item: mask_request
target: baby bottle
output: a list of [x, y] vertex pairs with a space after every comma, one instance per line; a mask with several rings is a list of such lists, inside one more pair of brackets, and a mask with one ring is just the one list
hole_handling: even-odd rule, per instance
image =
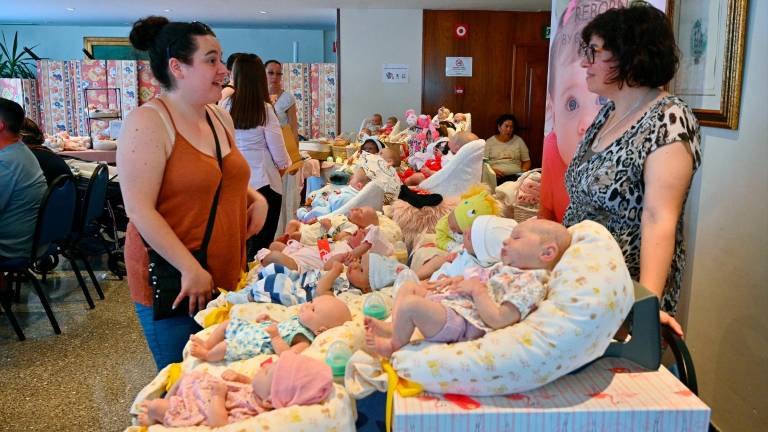
[[394, 245], [394, 254], [396, 258], [400, 263], [407, 264], [408, 256], [408, 252], [405, 243], [402, 241], [397, 241]]
[[331, 369], [335, 381], [339, 381], [343, 382], [346, 366], [352, 354], [351, 350], [346, 343], [338, 339], [329, 346], [325, 360]]
[[392, 295], [395, 299], [399, 289], [404, 283], [409, 282], [414, 282], [418, 283], [419, 279], [415, 272], [407, 268], [398, 273], [393, 286]]
[[384, 297], [380, 293], [376, 292], [367, 296], [363, 306], [363, 311], [365, 315], [380, 320], [386, 319], [389, 315], [389, 307]]

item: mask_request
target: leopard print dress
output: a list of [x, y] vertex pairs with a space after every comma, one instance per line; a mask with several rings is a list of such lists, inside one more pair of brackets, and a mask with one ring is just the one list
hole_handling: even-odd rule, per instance
[[[611, 101], [601, 109], [585, 135], [566, 173], [566, 187], [570, 197], [570, 202], [563, 220], [564, 225], [570, 226], [588, 219], [601, 223], [611, 232], [621, 248], [631, 276], [639, 281], [640, 270], [641, 221], [644, 196], [644, 164], [648, 156], [659, 147], [678, 141], [688, 143], [693, 159], [694, 173], [701, 163], [700, 130], [698, 123], [691, 110], [684, 101], [674, 96], [666, 96], [658, 101], [624, 134], [605, 149], [593, 154], [590, 148], [596, 136], [614, 109], [614, 105]], [[675, 314], [685, 261], [685, 250], [683, 242], [683, 216], [682, 211], [676, 227], [675, 249], [661, 305], [662, 310]]]

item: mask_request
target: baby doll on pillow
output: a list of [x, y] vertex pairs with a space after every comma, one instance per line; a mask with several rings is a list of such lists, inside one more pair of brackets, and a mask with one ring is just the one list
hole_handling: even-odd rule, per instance
[[385, 322], [369, 317], [365, 318], [367, 348], [386, 358], [409, 342], [415, 329], [419, 329], [428, 342], [451, 343], [476, 339], [488, 332], [519, 323], [546, 298], [550, 273], [570, 245], [571, 239], [566, 227], [551, 221], [531, 219], [516, 226], [504, 242], [500, 253], [502, 261], [485, 271], [480, 270], [471, 278], [458, 277], [441, 279], [435, 282], [408, 283], [401, 286], [396, 296], [392, 314], [393, 322]]
[[356, 168], [347, 186], [327, 192], [318, 190], [316, 195], [312, 196], [311, 205], [310, 209], [300, 207], [297, 211], [297, 218], [303, 222], [311, 221], [328, 214], [340, 208], [355, 196], [370, 180], [362, 168]]
[[278, 323], [273, 322], [267, 314], [259, 315], [254, 322], [236, 316], [217, 325], [206, 340], [194, 334], [190, 336], [190, 354], [194, 357], [210, 362], [226, 361], [230, 362], [248, 359], [263, 354], [280, 354], [289, 350], [298, 353], [309, 347], [317, 335], [329, 329], [340, 326], [351, 319], [351, 313], [346, 304], [328, 292], [323, 292], [311, 301], [301, 305], [296, 314]]
[[196, 371], [186, 374], [175, 384], [164, 398], [145, 401], [140, 404], [139, 423], [144, 426], [160, 423], [168, 427], [181, 427], [202, 426], [217, 427], [241, 421], [273, 409], [299, 405], [313, 405], [326, 400], [331, 393], [333, 386], [331, 370], [325, 363], [290, 351], [284, 351], [276, 361], [266, 360], [253, 378], [228, 369], [218, 378], [206, 372]]

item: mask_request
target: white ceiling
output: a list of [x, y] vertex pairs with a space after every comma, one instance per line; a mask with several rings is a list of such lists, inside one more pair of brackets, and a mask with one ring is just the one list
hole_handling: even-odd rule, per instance
[[279, 27], [283, 26], [304, 27], [335, 27], [336, 8], [371, 9], [441, 9], [538, 11], [550, 9], [551, 0], [327, 0], [130, 0], [126, 1], [110, 0], [2, 0], [0, 10], [0, 24], [119, 25], [128, 25], [140, 17], [154, 14], [167, 16], [173, 20], [186, 21], [199, 20], [214, 26], [227, 27]]

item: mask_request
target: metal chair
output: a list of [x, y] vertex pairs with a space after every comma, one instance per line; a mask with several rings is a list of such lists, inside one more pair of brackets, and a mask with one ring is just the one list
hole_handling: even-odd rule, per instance
[[93, 172], [86, 187], [82, 202], [76, 217], [71, 234], [66, 241], [60, 244], [59, 250], [71, 263], [73, 270], [91, 308], [95, 308], [84, 279], [81, 274], [76, 262], [77, 258], [82, 261], [100, 299], [104, 299], [103, 292], [88, 260], [88, 256], [102, 255], [109, 252], [103, 245], [102, 240], [96, 238], [99, 233], [96, 221], [104, 212], [109, 175], [107, 164], [99, 164]]
[[[36, 261], [47, 254], [51, 244], [56, 244], [64, 240], [69, 236], [73, 222], [76, 204], [76, 189], [72, 175], [63, 175], [56, 178], [49, 186], [41, 201], [30, 255], [26, 257], [10, 258], [0, 261], [0, 272], [8, 272], [10, 280], [15, 280], [19, 290], [22, 277], [26, 277], [30, 279], [48, 318], [56, 334], [60, 334], [61, 330], [50, 307], [47, 297], [35, 275], [31, 269]], [[13, 314], [11, 305], [10, 290], [4, 295], [0, 295], [3, 308], [20, 340], [25, 340], [24, 335]]]
[[626, 358], [649, 370], [657, 370], [661, 364], [662, 350], [662, 339], [667, 343], [674, 357], [677, 366], [678, 378], [693, 394], [698, 394], [697, 380], [693, 361], [684, 341], [667, 326], [661, 326], [659, 319], [659, 301], [656, 296], [641, 285], [635, 281], [634, 285], [635, 301], [630, 316], [627, 320], [632, 326], [631, 337], [628, 342], [612, 342], [607, 349], [604, 356]]

